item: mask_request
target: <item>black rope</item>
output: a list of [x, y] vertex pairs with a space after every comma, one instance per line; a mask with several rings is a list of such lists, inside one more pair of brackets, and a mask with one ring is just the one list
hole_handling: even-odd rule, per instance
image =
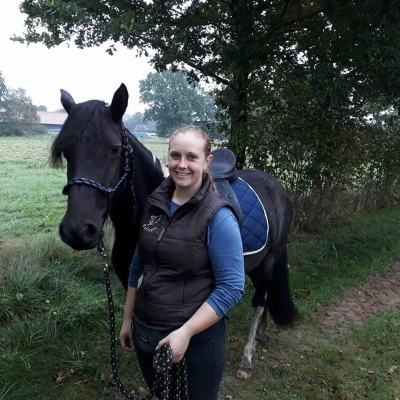
[[[177, 363], [172, 363], [172, 352], [168, 343], [163, 346], [156, 352], [153, 361], [153, 366], [156, 374], [153, 385], [148, 396], [143, 398], [132, 396], [125, 388], [121, 381], [118, 373], [116, 355], [116, 344], [115, 317], [114, 306], [111, 287], [108, 270], [108, 265], [105, 261], [103, 272], [105, 280], [109, 310], [110, 332], [110, 351], [111, 367], [114, 379], [121, 393], [129, 400], [151, 400], [155, 395], [158, 400], [188, 400], [188, 389], [187, 370], [185, 358]], [[105, 256], [104, 251], [100, 254]]]

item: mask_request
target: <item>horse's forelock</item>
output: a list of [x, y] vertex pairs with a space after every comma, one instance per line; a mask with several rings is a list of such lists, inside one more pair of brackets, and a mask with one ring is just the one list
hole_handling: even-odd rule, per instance
[[76, 109], [68, 116], [60, 132], [55, 139], [51, 147], [50, 156], [51, 165], [56, 168], [63, 166], [63, 155], [64, 149], [80, 137], [85, 133], [94, 140], [98, 142], [98, 136], [102, 129], [103, 120], [105, 112], [109, 112], [104, 102], [96, 100], [91, 100], [77, 105]]

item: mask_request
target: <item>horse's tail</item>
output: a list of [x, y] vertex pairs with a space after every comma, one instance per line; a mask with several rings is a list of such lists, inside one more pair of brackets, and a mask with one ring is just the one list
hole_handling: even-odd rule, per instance
[[299, 317], [299, 314], [292, 300], [290, 289], [286, 245], [275, 263], [272, 277], [267, 292], [267, 296], [266, 305], [275, 323], [281, 326], [292, 326]]

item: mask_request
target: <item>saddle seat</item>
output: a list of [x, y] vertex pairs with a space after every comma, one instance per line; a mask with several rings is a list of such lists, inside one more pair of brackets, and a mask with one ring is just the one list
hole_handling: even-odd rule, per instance
[[230, 184], [238, 178], [237, 170], [235, 166], [236, 162], [235, 154], [230, 150], [225, 148], [220, 148], [212, 151], [213, 159], [209, 166], [209, 173], [213, 181], [217, 191], [232, 207], [240, 227], [243, 225], [243, 215], [240, 204], [237, 197]]

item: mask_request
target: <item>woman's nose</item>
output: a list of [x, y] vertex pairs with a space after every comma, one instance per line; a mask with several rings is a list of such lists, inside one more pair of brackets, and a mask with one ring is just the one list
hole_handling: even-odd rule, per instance
[[178, 167], [182, 169], [185, 169], [187, 164], [186, 159], [187, 158], [182, 157], [179, 161]]

